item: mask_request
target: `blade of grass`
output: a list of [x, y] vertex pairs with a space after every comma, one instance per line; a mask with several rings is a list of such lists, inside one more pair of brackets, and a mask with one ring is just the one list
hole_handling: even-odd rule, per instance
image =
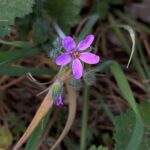
[[[118, 27], [118, 25], [113, 16], [111, 15], [109, 15], [109, 21], [115, 32], [119, 40], [123, 47], [126, 51], [128, 55], [130, 55], [130, 51], [131, 51], [127, 41], [122, 32]], [[144, 80], [146, 80], [147, 79], [144, 73], [143, 69], [140, 64], [138, 58], [136, 54], [136, 51], [133, 57], [133, 63], [134, 67], [138, 73], [139, 76]], [[146, 89], [150, 96], [150, 89], [149, 84], [145, 84], [145, 87]]]
[[144, 132], [144, 125], [140, 114], [135, 101], [132, 91], [126, 78], [120, 66], [117, 62], [114, 62], [111, 66], [110, 68], [113, 75], [123, 96], [128, 102], [130, 106], [133, 110], [135, 113], [136, 117], [136, 121], [135, 128], [134, 128], [132, 136], [129, 143], [126, 148], [126, 150], [130, 150], [135, 149], [133, 150], [138, 150], [138, 148], [142, 140], [142, 139]]
[[80, 33], [78, 37], [78, 41], [80, 41], [80, 40], [85, 38], [87, 35], [88, 34], [92, 32], [93, 27], [97, 21], [99, 17], [98, 15], [91, 15], [89, 18], [88, 22], [86, 24]]
[[149, 34], [150, 34], [150, 28], [142, 23], [141, 23], [130, 17], [126, 15], [119, 11], [116, 11], [116, 14], [125, 21], [127, 22], [136, 28], [137, 28], [137, 27], [141, 29], [145, 32]]
[[12, 75], [16, 76], [25, 75], [29, 72], [33, 75], [38, 76], [44, 75], [48, 75], [56, 72], [51, 68], [52, 69], [40, 68], [26, 67], [24, 67], [20, 66], [22, 67], [10, 66], [4, 66], [6, 65], [2, 66], [4, 65], [0, 66], [0, 74], [3, 75]]
[[1, 39], [0, 40], [0, 44], [3, 44], [17, 47], [22, 48], [31, 48], [32, 46], [32, 44], [27, 41], [5, 41]]
[[81, 130], [80, 145], [80, 150], [85, 150], [86, 148], [86, 143], [87, 133], [88, 119], [88, 107], [89, 93], [89, 88], [85, 83], [84, 90], [83, 102], [82, 117]]
[[[120, 28], [119, 28], [117, 23], [112, 15], [109, 15], [109, 21], [112, 27], [115, 32], [115, 33], [118, 38], [118, 39], [127, 53], [129, 56], [130, 54], [131, 48], [130, 47], [127, 40], [126, 39], [123, 34]], [[136, 58], [136, 51], [133, 58], [133, 63], [139, 74], [143, 77], [144, 76], [143, 71], [142, 69], [137, 66], [141, 66], [140, 65], [137, 59]]]
[[97, 66], [92, 68], [90, 71], [91, 72], [96, 72], [94, 73], [102, 71], [110, 66], [113, 61], [109, 60], [110, 61], [101, 61], [101, 63], [97, 65]]
[[130, 57], [128, 61], [127, 68], [128, 68], [134, 53], [135, 49], [135, 33], [133, 29], [132, 30], [131, 26], [127, 25], [119, 25], [119, 27], [123, 28], [129, 32], [132, 42], [132, 45]]
[[16, 50], [13, 51], [1, 52], [0, 59], [0, 65], [2, 65], [8, 63], [13, 62], [19, 59], [31, 56], [40, 52], [42, 50], [39, 48], [32, 48], [30, 49]]

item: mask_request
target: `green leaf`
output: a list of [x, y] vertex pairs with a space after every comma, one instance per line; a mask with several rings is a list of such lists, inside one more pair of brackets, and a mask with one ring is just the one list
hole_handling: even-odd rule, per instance
[[36, 76], [47, 75], [45, 74], [49, 75], [53, 73], [53, 70], [51, 69], [41, 68], [43, 69], [39, 68], [27, 67], [22, 67], [8, 66], [3, 65], [1, 66], [0, 67], [0, 75], [14, 75], [16, 76], [25, 75], [30, 72], [31, 74]]
[[89, 150], [108, 150], [108, 148], [106, 147], [100, 146], [96, 147], [95, 145], [92, 145]]
[[[139, 106], [140, 112], [141, 110], [141, 115], [146, 126], [149, 125], [150, 125], [150, 114], [149, 116], [150, 112], [150, 102], [149, 101], [145, 102], [147, 101], [142, 101]], [[147, 129], [148, 129], [148, 128], [147, 127]], [[149, 129], [150, 131], [150, 128]]]
[[15, 22], [15, 25], [17, 29], [17, 33], [21, 39], [26, 39], [26, 38], [28, 34], [31, 30], [33, 23], [35, 19], [33, 13], [29, 13], [31, 14], [26, 15], [22, 18], [17, 18]]
[[79, 15], [81, 4], [81, 0], [60, 0], [62, 1], [58, 0], [48, 0], [46, 3], [45, 8], [46, 6], [47, 11], [50, 16], [51, 17], [57, 22], [60, 27], [61, 25], [62, 30], [65, 32], [69, 32], [70, 28], [74, 26], [79, 20]]
[[108, 148], [106, 147], [100, 146], [96, 149], [99, 150], [108, 150]]
[[0, 0], [0, 36], [4, 36], [8, 34], [9, 34], [10, 30], [10, 26], [13, 25], [16, 17], [24, 17], [25, 15], [30, 13], [31, 11], [32, 13], [32, 7], [34, 3], [34, 0]]
[[96, 146], [94, 145], [92, 145], [89, 150], [96, 150]]
[[117, 62], [113, 62], [111, 65], [111, 71], [114, 77], [115, 78], [121, 92], [121, 93], [123, 96], [128, 102], [134, 111], [136, 112], [138, 111], [137, 108], [133, 94], [129, 84], [120, 66]]
[[11, 29], [10, 29], [8, 25], [5, 26], [4, 24], [3, 26], [0, 20], [0, 37], [2, 37], [9, 34]]
[[0, 43], [3, 44], [17, 47], [22, 48], [31, 48], [32, 46], [32, 44], [27, 41], [8, 41], [0, 40]]
[[128, 139], [130, 139], [128, 144], [126, 144], [126, 150], [130, 150], [132, 149], [137, 150], [139, 147], [142, 140], [143, 135], [144, 131], [144, 126], [143, 122], [141, 118], [141, 116], [137, 107], [133, 94], [128, 82], [120, 66], [117, 62], [114, 62], [111, 66], [111, 71], [118, 85], [122, 95], [123, 95], [123, 96], [128, 102], [133, 111], [134, 111], [136, 120], [135, 123], [134, 128], [132, 128], [132, 136]]
[[[115, 144], [115, 150], [123, 150], [125, 149], [127, 144], [128, 144], [130, 139], [132, 135], [133, 129], [135, 124], [136, 118], [133, 111], [130, 109], [126, 112], [121, 114], [120, 116], [116, 117], [115, 118], [116, 125], [115, 126], [116, 133], [114, 134]], [[150, 114], [149, 116], [150, 110], [150, 103], [148, 102], [142, 102], [139, 106], [140, 113], [142, 114], [142, 119], [144, 120], [145, 126], [150, 126]], [[142, 137], [142, 141], [138, 149], [139, 150], [148, 150], [150, 146], [150, 141], [148, 137], [148, 133], [150, 133], [150, 128], [145, 128], [144, 131], [145, 135]], [[135, 148], [134, 150], [136, 150]]]
[[36, 44], [41, 44], [45, 42], [49, 39], [49, 27], [47, 23], [46, 23], [44, 19], [40, 18], [36, 18], [35, 22], [34, 22], [32, 30], [33, 40]]
[[96, 72], [94, 73], [102, 71], [107, 68], [111, 66], [109, 65], [111, 65], [113, 61], [109, 60], [109, 61], [102, 62], [98, 65], [97, 66], [92, 68], [91, 71], [92, 72]]
[[40, 52], [42, 50], [39, 48], [29, 48], [31, 49], [16, 50], [11, 51], [1, 52], [0, 59], [0, 65], [3, 65], [17, 60], [23, 58], [31, 56], [34, 54], [36, 54]]

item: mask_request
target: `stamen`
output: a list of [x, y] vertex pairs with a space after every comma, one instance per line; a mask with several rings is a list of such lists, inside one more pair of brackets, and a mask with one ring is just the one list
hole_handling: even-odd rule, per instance
[[72, 55], [74, 58], [79, 58], [80, 55], [79, 52], [73, 52]]

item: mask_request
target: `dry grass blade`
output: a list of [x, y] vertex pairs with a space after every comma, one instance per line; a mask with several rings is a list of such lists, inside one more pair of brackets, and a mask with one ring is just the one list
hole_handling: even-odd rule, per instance
[[76, 111], [76, 93], [74, 89], [70, 86], [67, 85], [68, 96], [69, 104], [69, 113], [66, 124], [63, 131], [62, 132], [60, 136], [53, 146], [51, 146], [53, 147], [49, 149], [51, 150], [55, 150], [55, 148], [56, 148], [59, 143], [60, 145], [60, 143], [69, 131], [71, 127], [75, 117]]
[[49, 91], [45, 97], [40, 107], [34, 117], [30, 124], [23, 135], [20, 139], [16, 144], [13, 149], [14, 150], [19, 150], [20, 147], [25, 143], [28, 138], [32, 133], [33, 131], [37, 126], [41, 120], [47, 113], [52, 106], [53, 102], [51, 98], [50, 97], [50, 91], [51, 93], [50, 89]]

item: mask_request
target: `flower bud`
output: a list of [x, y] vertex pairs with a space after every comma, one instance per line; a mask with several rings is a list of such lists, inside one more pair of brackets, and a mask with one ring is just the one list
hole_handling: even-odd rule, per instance
[[52, 99], [53, 99], [55, 104], [58, 106], [64, 105], [63, 104], [62, 96], [63, 88], [60, 82], [58, 81], [57, 81], [52, 85], [52, 89], [51, 93]]
[[59, 81], [57, 81], [52, 85], [52, 89], [51, 94], [53, 100], [55, 101], [58, 97], [58, 95], [61, 95], [62, 91], [62, 86]]

